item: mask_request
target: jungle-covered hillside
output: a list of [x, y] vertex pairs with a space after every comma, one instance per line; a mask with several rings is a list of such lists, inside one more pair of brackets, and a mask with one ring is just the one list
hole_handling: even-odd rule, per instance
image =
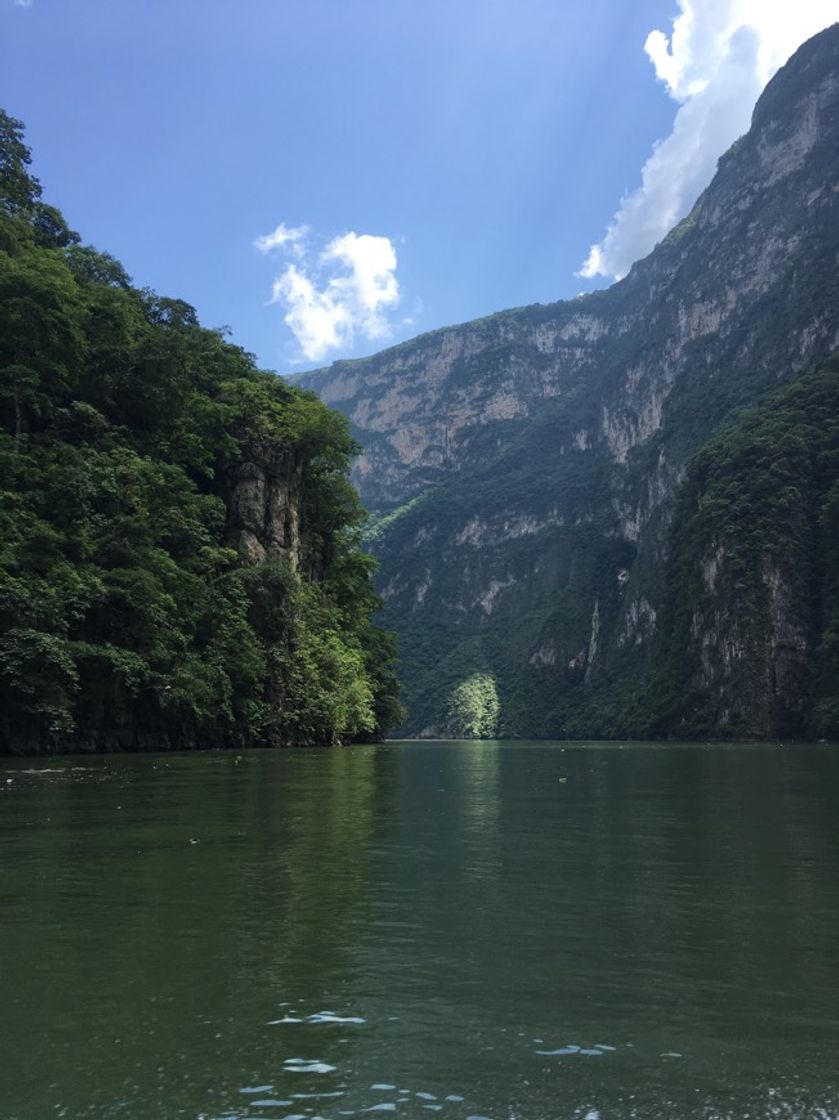
[[43, 202], [20, 121], [0, 112], [0, 752], [316, 744], [379, 736], [398, 714], [391, 639], [370, 621], [378, 603], [370, 582], [372, 561], [358, 546], [364, 515], [347, 473], [356, 448], [342, 417], [305, 392], [256, 367], [252, 356], [227, 341], [223, 330], [203, 329], [189, 304], [136, 288], [117, 260], [81, 242], [57, 209]]

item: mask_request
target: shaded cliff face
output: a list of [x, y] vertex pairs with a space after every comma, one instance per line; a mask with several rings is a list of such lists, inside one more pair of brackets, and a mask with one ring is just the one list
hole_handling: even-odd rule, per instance
[[837, 734], [839, 602], [836, 583], [839, 576], [839, 359], [834, 358], [723, 428], [695, 458], [678, 493], [670, 537], [660, 641], [655, 658], [653, 702], [663, 726], [690, 733], [749, 736]]
[[[690, 214], [627, 278], [610, 289], [568, 302], [520, 309], [421, 337], [364, 361], [338, 363], [303, 379], [328, 403], [346, 412], [365, 450], [354, 474], [365, 503], [380, 514], [371, 536], [389, 623], [400, 631], [411, 731], [443, 730], [455, 688], [477, 671], [496, 681], [499, 703], [498, 730], [511, 734], [625, 734], [645, 726], [635, 696], [660, 627], [671, 498], [693, 457], [723, 422], [839, 346], [839, 24], [804, 45], [768, 86], [755, 111], [751, 129], [721, 160], [714, 180]], [[777, 609], [795, 632], [794, 611], [778, 584]], [[766, 688], [755, 683], [753, 705], [766, 701]], [[791, 637], [783, 646], [794, 651], [805, 639]]]

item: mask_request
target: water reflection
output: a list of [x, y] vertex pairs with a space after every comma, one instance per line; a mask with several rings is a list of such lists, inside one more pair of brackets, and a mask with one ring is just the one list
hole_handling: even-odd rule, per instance
[[8, 767], [12, 780], [0, 814], [5, 857], [0, 885], [4, 957], [0, 1011], [7, 1075], [0, 1089], [0, 1114], [22, 1120], [45, 1117], [325, 1117], [392, 1111], [397, 1116], [516, 1117], [798, 1117], [839, 1115], [835, 1054], [839, 1040], [839, 828], [835, 812], [839, 755], [827, 748], [621, 748], [492, 743], [387, 745], [343, 751], [171, 756]]
[[463, 858], [463, 874], [468, 878], [493, 878], [500, 872], [498, 834], [501, 791], [499, 787], [501, 743], [494, 741], [474, 741], [460, 744], [458, 749], [452, 752], [452, 795], [458, 807], [458, 815], [462, 828]]

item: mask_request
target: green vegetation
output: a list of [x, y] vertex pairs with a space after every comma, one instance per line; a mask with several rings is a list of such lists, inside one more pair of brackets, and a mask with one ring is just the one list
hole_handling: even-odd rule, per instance
[[495, 737], [497, 733], [500, 708], [495, 678], [487, 673], [475, 673], [461, 682], [453, 689], [449, 703], [446, 719], [446, 728], [449, 733], [458, 738], [470, 738], [485, 739]]
[[[410, 730], [469, 737], [616, 738], [694, 738], [839, 737], [839, 358], [797, 378], [704, 439], [696, 419], [692, 441], [699, 444], [674, 501], [651, 515], [645, 550], [624, 539], [614, 511], [621, 492], [608, 480], [609, 461], [597, 451], [568, 451], [554, 436], [553, 417], [526, 426], [529, 456], [511, 443], [485, 465], [453, 476], [383, 521], [382, 578], [390, 593], [385, 618], [402, 632], [400, 644]], [[651, 471], [646, 458], [628, 462], [625, 477], [635, 488]], [[519, 510], [529, 529], [516, 537], [509, 510]], [[486, 716], [487, 681], [493, 684], [491, 718]], [[578, 413], [565, 431], [584, 426]], [[656, 440], [645, 455], [658, 457]]]
[[[305, 393], [256, 368], [252, 357], [225, 340], [223, 332], [202, 329], [188, 304], [134, 288], [118, 261], [81, 243], [57, 210], [42, 203], [19, 122], [0, 112], [0, 751], [132, 749], [326, 743], [380, 734], [399, 717], [391, 639], [370, 622], [378, 603], [369, 583], [373, 562], [359, 548], [364, 516], [347, 476], [355, 448], [344, 419]], [[267, 527], [248, 560], [236, 538], [238, 480], [246, 476], [265, 480], [284, 500], [285, 536], [273, 534], [267, 497], [247, 514]], [[255, 483], [249, 498], [263, 494]]]
[[651, 693], [652, 732], [685, 735], [839, 737], [839, 359], [835, 358], [800, 379], [720, 432], [696, 457], [678, 494], [671, 534], [663, 628]]

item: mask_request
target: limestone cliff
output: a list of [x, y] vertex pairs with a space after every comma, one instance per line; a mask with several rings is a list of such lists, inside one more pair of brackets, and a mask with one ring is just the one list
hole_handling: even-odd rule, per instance
[[[839, 24], [806, 43], [770, 83], [755, 109], [751, 128], [720, 161], [717, 174], [688, 217], [618, 285], [572, 301], [523, 308], [429, 334], [363, 361], [341, 362], [303, 378], [325, 401], [345, 412], [365, 450], [354, 475], [365, 503], [379, 514], [371, 536], [389, 623], [401, 633], [411, 731], [443, 730], [453, 691], [472, 672], [488, 673], [497, 682], [501, 730], [511, 734], [625, 734], [644, 725], [634, 698], [651, 661], [665, 597], [664, 565], [673, 494], [691, 461], [719, 425], [839, 347], [839, 30]], [[706, 679], [719, 697], [729, 685], [724, 652], [743, 619], [721, 619], [709, 642], [708, 657], [724, 666]], [[774, 602], [791, 665], [808, 644], [780, 580]], [[777, 681], [750, 686], [752, 708], [769, 708]], [[772, 564], [766, 559], [767, 587], [773, 584]]]
[[252, 447], [245, 462], [230, 471], [227, 478], [227, 544], [236, 549], [244, 562], [255, 564], [283, 560], [296, 572], [300, 567], [300, 495], [302, 468], [300, 457], [291, 452]]

